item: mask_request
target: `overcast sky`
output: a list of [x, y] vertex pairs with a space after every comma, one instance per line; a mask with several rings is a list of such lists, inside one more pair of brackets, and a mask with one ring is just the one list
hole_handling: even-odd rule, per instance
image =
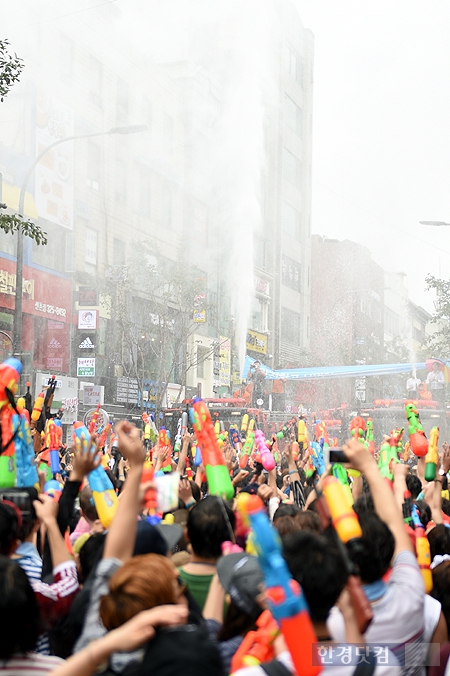
[[419, 226], [419, 220], [440, 220], [450, 222], [450, 2], [442, 0], [294, 0], [304, 23], [315, 35], [313, 142], [313, 202], [312, 231], [329, 237], [348, 238], [363, 243], [373, 252], [375, 260], [384, 266], [407, 272], [411, 299], [432, 311], [434, 295], [424, 293], [424, 278], [428, 272], [448, 278], [450, 274], [450, 228]]

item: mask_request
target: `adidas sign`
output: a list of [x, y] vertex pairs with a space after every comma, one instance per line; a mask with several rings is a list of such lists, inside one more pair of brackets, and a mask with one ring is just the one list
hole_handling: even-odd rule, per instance
[[51, 349], [60, 349], [62, 346], [60, 342], [55, 338], [53, 337], [48, 345], [48, 348]]
[[94, 349], [95, 346], [94, 345], [91, 340], [89, 336], [88, 336], [80, 343], [79, 348], [82, 349]]

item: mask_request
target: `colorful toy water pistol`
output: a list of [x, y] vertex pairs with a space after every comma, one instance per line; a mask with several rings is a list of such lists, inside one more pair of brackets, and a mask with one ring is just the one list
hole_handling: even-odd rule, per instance
[[348, 494], [343, 486], [335, 476], [329, 476], [324, 479], [323, 491], [331, 517], [333, 526], [342, 542], [350, 546], [355, 546], [359, 545], [359, 540], [362, 536], [362, 530], [356, 514], [353, 509]]
[[383, 441], [381, 445], [378, 463], [379, 470], [383, 478], [393, 481], [393, 464], [399, 462], [398, 457], [397, 445], [392, 436], [390, 441]]
[[375, 452], [375, 448], [374, 429], [373, 425], [374, 425], [372, 418], [368, 418], [366, 425], [366, 439], [368, 451], [373, 455]]
[[16, 394], [22, 370], [22, 365], [20, 361], [14, 358], [9, 358], [0, 365], [0, 404], [1, 438], [0, 473], [0, 487], [5, 488], [9, 488], [16, 485], [17, 475], [17, 462], [15, 440], [16, 430], [18, 429], [19, 421], [13, 430], [13, 413], [14, 395]]
[[53, 475], [55, 475], [61, 471], [59, 452], [61, 445], [61, 440], [62, 430], [60, 420], [58, 428], [56, 422], [52, 419], [47, 420], [47, 440], [48, 438], [47, 446], [50, 453], [50, 465]]
[[41, 416], [44, 404], [45, 396], [44, 392], [41, 392], [37, 397], [34, 404], [31, 416], [31, 421], [35, 423], [38, 421]]
[[188, 457], [186, 457], [185, 462], [185, 467], [186, 475], [189, 481], [192, 481], [193, 479], [193, 472], [191, 467], [190, 462]]
[[348, 501], [350, 505], [353, 505], [353, 501], [354, 502], [350, 486], [349, 484], [347, 472], [343, 465], [339, 463], [332, 463], [332, 474], [338, 481], [343, 488], [347, 496]]
[[250, 666], [255, 666], [265, 662], [271, 661], [275, 655], [273, 646], [273, 642], [280, 632], [279, 627], [269, 610], [264, 610], [256, 621], [256, 630], [250, 631], [246, 634], [242, 642], [232, 658], [230, 674], [242, 668]]
[[404, 500], [402, 506], [402, 511], [403, 519], [406, 524], [411, 527], [413, 525], [411, 512], [412, 508], [412, 497], [410, 491], [406, 490], [404, 493]]
[[191, 450], [192, 455], [194, 464], [197, 467], [201, 465], [202, 463], [202, 458], [201, 451], [199, 447], [196, 439], [192, 441]]
[[420, 567], [425, 587], [425, 592], [430, 593], [433, 587], [433, 582], [432, 573], [430, 569], [431, 560], [430, 551], [430, 545], [428, 539], [425, 534], [425, 530], [420, 518], [419, 512], [417, 506], [413, 503], [411, 514], [416, 536], [416, 556], [419, 567]]
[[326, 472], [326, 468], [324, 459], [323, 452], [321, 445], [317, 442], [313, 441], [310, 446], [311, 452], [311, 457], [313, 465], [320, 477]]
[[178, 454], [180, 452], [182, 444], [181, 425], [181, 416], [178, 420], [177, 425], [177, 429], [174, 442], [174, 454]]
[[292, 426], [296, 423], [297, 419], [293, 418], [285, 424], [277, 433], [276, 435], [277, 439], [281, 440], [282, 439], [289, 436]]
[[357, 416], [351, 420], [350, 426], [351, 436], [362, 443], [364, 443], [366, 426], [366, 420], [360, 416]]
[[266, 471], [272, 471], [275, 467], [275, 460], [267, 445], [265, 437], [261, 430], [257, 429], [255, 432], [255, 439], [256, 445], [259, 451], [260, 456], [263, 467]]
[[323, 439], [325, 443], [329, 445], [329, 437], [325, 423], [320, 421], [317, 421], [314, 427], [315, 440], [320, 443], [321, 439]]
[[203, 400], [197, 398], [193, 400], [193, 404], [190, 410], [191, 419], [197, 439], [201, 451], [209, 489], [209, 493], [213, 495], [224, 496], [229, 501], [234, 495], [234, 491], [224, 458], [217, 441], [209, 411]]
[[62, 488], [60, 484], [57, 480], [53, 479], [46, 482], [44, 486], [44, 493], [52, 497], [55, 501], [59, 501], [62, 493]]
[[262, 501], [255, 495], [249, 495], [247, 499], [239, 503], [239, 508], [246, 512], [253, 532], [256, 549], [265, 580], [266, 590], [266, 599], [273, 617], [279, 624], [287, 646], [290, 652], [296, 673], [302, 676], [316, 676], [322, 669], [319, 659], [313, 660], [314, 646], [317, 640], [309, 614], [308, 606], [300, 585], [292, 579], [282, 554], [281, 540], [276, 530], [272, 526], [264, 508]]
[[300, 417], [297, 424], [297, 440], [301, 451], [308, 446], [308, 432], [307, 428], [306, 423], [303, 417]]
[[[89, 473], [88, 480], [95, 506], [100, 520], [104, 528], [108, 529], [116, 512], [118, 504], [118, 499], [113, 486], [108, 476], [102, 467], [98, 467]], [[92, 445], [90, 431], [80, 422], [75, 422], [73, 436], [75, 446], [78, 452], [89, 453], [95, 453], [95, 445]]]
[[422, 425], [419, 416], [415, 403], [409, 402], [405, 406], [405, 412], [408, 423], [409, 439], [411, 448], [414, 454], [418, 457], [422, 457], [426, 455], [428, 451], [428, 442]]
[[187, 433], [188, 429], [188, 414], [185, 410], [182, 414], [181, 419], [181, 437], [182, 437]]
[[433, 426], [430, 432], [429, 448], [425, 460], [425, 481], [434, 481], [436, 476], [436, 470], [438, 459], [439, 427]]
[[167, 449], [167, 455], [164, 461], [164, 464], [161, 465], [161, 469], [163, 472], [167, 472], [171, 471], [172, 466], [171, 457], [171, 448], [169, 435], [167, 429], [162, 426], [159, 431], [158, 438], [158, 444], [159, 450]]
[[111, 431], [112, 427], [111, 423], [107, 423], [109, 424], [105, 425], [99, 436], [99, 447], [102, 448], [105, 446], [108, 437]]
[[294, 441], [295, 442], [291, 442], [291, 447], [292, 457], [295, 463], [299, 460], [300, 452], [300, 446], [298, 442]]
[[[160, 522], [162, 518], [157, 514], [158, 502], [157, 491], [155, 487], [151, 487], [146, 490], [144, 498], [144, 503], [145, 507], [148, 511], [147, 521], [154, 525]], [[141, 484], [153, 481], [154, 477], [154, 466], [149, 462], [145, 460], [142, 471]]]
[[239, 460], [239, 465], [241, 469], [246, 469], [248, 462], [253, 450], [255, 442], [255, 433], [253, 430], [249, 430], [243, 447], [241, 453]]
[[243, 433], [247, 432], [249, 420], [249, 418], [248, 414], [244, 414], [242, 418], [241, 425], [241, 432]]
[[92, 416], [91, 422], [90, 422], [88, 430], [91, 435], [96, 431], [97, 421], [99, 416], [100, 408], [100, 404], [98, 404], [97, 407]]

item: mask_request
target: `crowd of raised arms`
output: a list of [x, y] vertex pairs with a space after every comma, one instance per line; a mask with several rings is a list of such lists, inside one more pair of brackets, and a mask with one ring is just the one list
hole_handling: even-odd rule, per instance
[[0, 460], [0, 673], [9, 675], [48, 674], [55, 676], [87, 676], [93, 673], [159, 676], [277, 676], [352, 676], [437, 676], [448, 672], [450, 614], [450, 505], [447, 474], [450, 470], [450, 449], [435, 427], [426, 438], [414, 400], [405, 402], [405, 430], [373, 430], [373, 421], [355, 417], [343, 447], [334, 449], [324, 425], [295, 417], [270, 437], [246, 414], [238, 426], [215, 424], [201, 398], [187, 404], [173, 439], [144, 414], [143, 430], [124, 420], [112, 427], [101, 424], [97, 411], [86, 424], [74, 422], [71, 444], [63, 444], [60, 416], [51, 414], [52, 381], [32, 405], [30, 392], [19, 398], [20, 361], [9, 359], [0, 366], [1, 453]]

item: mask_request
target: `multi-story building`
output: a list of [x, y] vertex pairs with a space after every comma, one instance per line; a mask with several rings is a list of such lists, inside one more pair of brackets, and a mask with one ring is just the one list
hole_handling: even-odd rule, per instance
[[[232, 388], [231, 369], [238, 371], [236, 356], [244, 350], [270, 364], [300, 366], [309, 347], [311, 157], [313, 40], [289, 1], [274, 2], [273, 49], [269, 83], [258, 80], [248, 61], [244, 76], [257, 87], [251, 108], [241, 109], [231, 46], [220, 49], [212, 38], [210, 44], [216, 58], [158, 64], [121, 32], [121, 10], [113, 4], [88, 5], [87, 11], [61, 17], [56, 0], [45, 7], [52, 20], [44, 20], [34, 3], [29, 3], [29, 29], [16, 31], [13, 11], [4, 29], [26, 65], [21, 80], [1, 106], [0, 169], [3, 175], [3, 201], [15, 212], [22, 180], [37, 154], [56, 140], [76, 136], [76, 141], [61, 143], [45, 155], [28, 183], [24, 210], [48, 232], [49, 244], [40, 248], [26, 239], [24, 278], [23, 352], [28, 359], [27, 369], [67, 374], [106, 386], [106, 402], [127, 405], [148, 397], [160, 375], [155, 363], [162, 353], [153, 347], [162, 316], [148, 290], [148, 281], [134, 282], [133, 267], [162, 266], [185, 270], [203, 288], [181, 309], [195, 318], [183, 344], [177, 346], [173, 368], [167, 370], [173, 381], [194, 389], [200, 383], [206, 396]], [[0, 287], [0, 330], [11, 333], [14, 296], [15, 246], [13, 238], [0, 232], [0, 259], [4, 283]], [[118, 321], [119, 305], [127, 311], [130, 325], [127, 329]], [[172, 300], [164, 326], [181, 310]], [[217, 27], [222, 36], [232, 32], [232, 24]], [[239, 134], [234, 133], [245, 110], [247, 116]], [[262, 132], [250, 142], [253, 125]]]

